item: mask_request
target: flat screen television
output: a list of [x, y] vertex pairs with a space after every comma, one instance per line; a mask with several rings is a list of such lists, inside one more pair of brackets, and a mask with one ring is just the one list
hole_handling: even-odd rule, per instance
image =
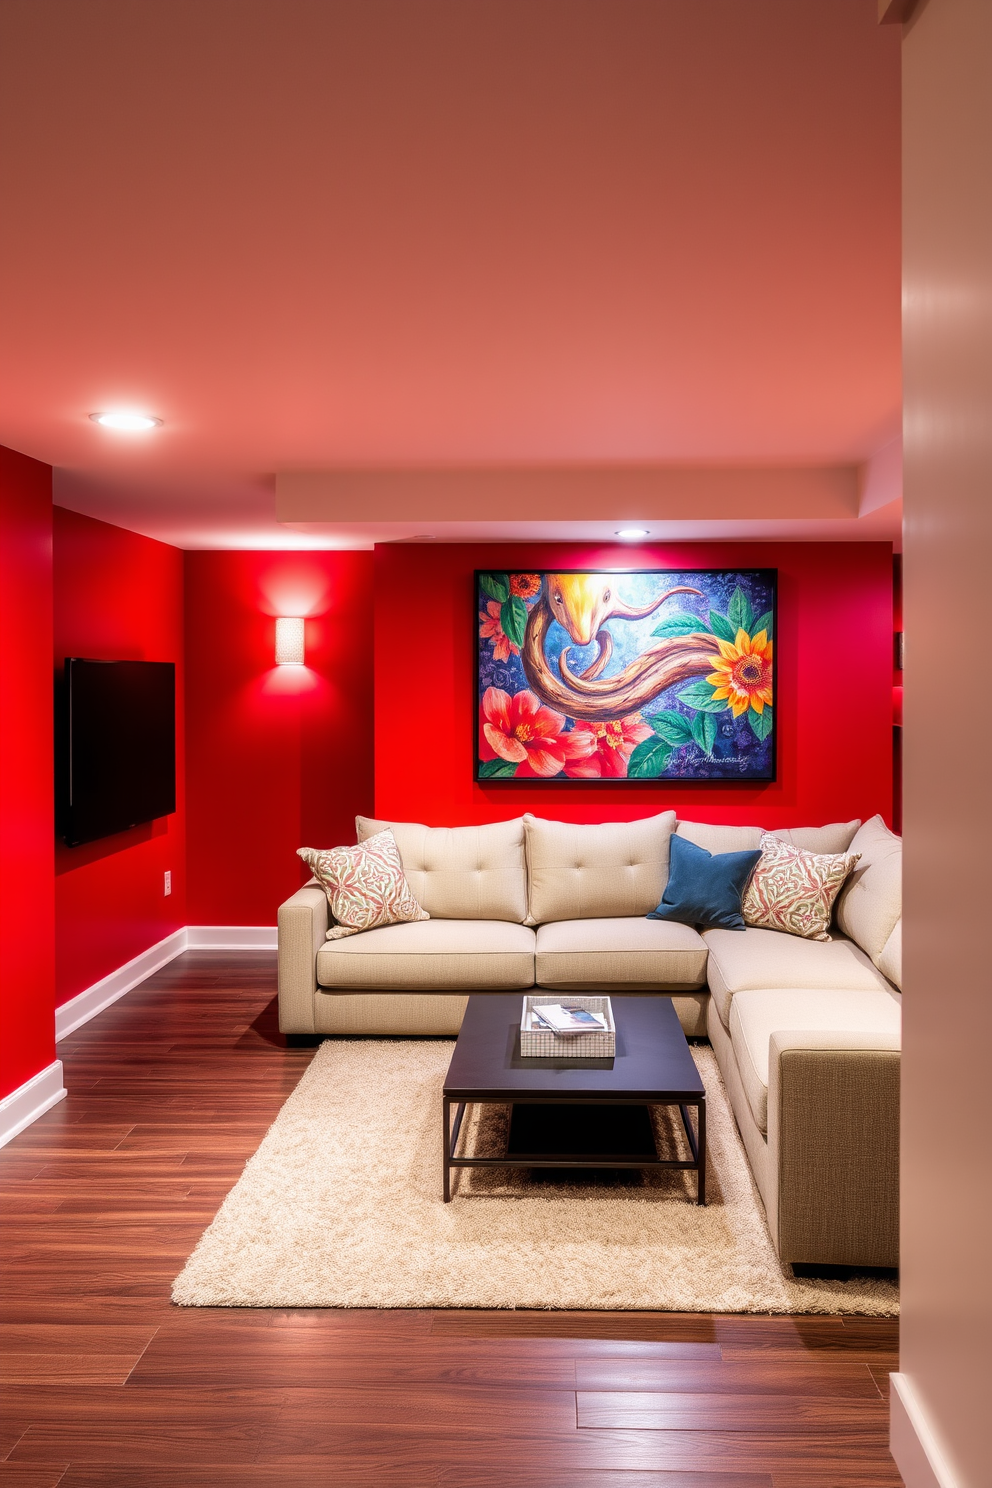
[[175, 664], [170, 662], [112, 661], [66, 658], [64, 675], [61, 802], [62, 834], [68, 846], [77, 846], [175, 812]]

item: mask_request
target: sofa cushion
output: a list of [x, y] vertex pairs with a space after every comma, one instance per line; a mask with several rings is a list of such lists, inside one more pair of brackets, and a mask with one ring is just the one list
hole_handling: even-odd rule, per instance
[[527, 814], [524, 818], [530, 879], [530, 923], [622, 916], [644, 916], [659, 903], [668, 879], [670, 837], [675, 826], [675, 812], [669, 811], [646, 819], [593, 825], [565, 823], [543, 819]]
[[335, 923], [326, 932], [328, 939], [340, 939], [369, 929], [405, 922], [423, 921], [430, 918], [410, 890], [392, 833], [386, 829], [353, 847], [341, 847], [325, 850], [299, 848], [298, 853], [325, 891]]
[[673, 835], [670, 845], [670, 870], [668, 883], [659, 905], [648, 914], [648, 918], [676, 922], [693, 926], [718, 927], [739, 931], [746, 929], [742, 913], [742, 896], [762, 853], [757, 849], [731, 853], [713, 854], [684, 838]]
[[[837, 1033], [837, 1048], [898, 1049], [901, 1029], [900, 1006], [890, 992], [778, 989], [741, 991], [733, 1000], [729, 1027], [736, 1063], [754, 1120], [762, 1132], [767, 1132], [767, 1111], [770, 1070], [770, 1040], [773, 1033], [785, 1031], [808, 1032], [819, 1035]], [[817, 1047], [823, 1047], [823, 1039], [817, 1039]]]
[[523, 818], [485, 825], [435, 829], [419, 823], [389, 823], [360, 816], [355, 819], [359, 842], [389, 826], [393, 833], [408, 882], [419, 903], [432, 916], [445, 919], [487, 919], [523, 923], [527, 916], [527, 879], [524, 845]]
[[[731, 826], [679, 821], [676, 833], [713, 853], [720, 853], [744, 850], [759, 847], [763, 828], [755, 826]], [[818, 854], [839, 853], [846, 852], [861, 823], [858, 819], [843, 823], [834, 823], [819, 827], [775, 828], [773, 835], [793, 846]]]
[[707, 979], [714, 1003], [724, 1026], [729, 1026], [732, 999], [744, 990], [788, 988], [831, 991], [887, 991], [887, 984], [866, 955], [854, 942], [838, 936], [828, 942], [809, 941], [777, 931], [749, 927], [744, 933], [722, 930], [706, 930], [701, 935], [708, 948]]
[[817, 941], [828, 941], [834, 903], [847, 877], [857, 862], [857, 854], [816, 854], [786, 843], [772, 833], [764, 832], [761, 841], [761, 855], [743, 899], [743, 916], [747, 924], [759, 928], [773, 929]]
[[902, 984], [902, 950], [901, 921], [900, 917], [877, 960], [878, 969], [897, 987], [901, 990]]
[[317, 982], [324, 987], [393, 991], [508, 990], [533, 986], [535, 935], [530, 928], [504, 921], [434, 920], [367, 931], [345, 940], [325, 943], [316, 958]]
[[850, 851], [860, 853], [860, 861], [838, 898], [836, 909], [836, 921], [842, 932], [857, 942], [876, 964], [901, 914], [902, 840], [886, 827], [879, 815], [862, 825], [852, 842]]
[[536, 980], [540, 986], [576, 988], [595, 985], [606, 990], [655, 990], [666, 991], [704, 986], [707, 952], [701, 936], [690, 926], [635, 917], [621, 917], [552, 922], [538, 927], [536, 949]]

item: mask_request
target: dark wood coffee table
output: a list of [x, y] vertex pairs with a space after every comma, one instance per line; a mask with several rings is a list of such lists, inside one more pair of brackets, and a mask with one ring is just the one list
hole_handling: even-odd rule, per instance
[[[523, 993], [471, 995], [444, 1084], [443, 1097], [444, 1144], [443, 1201], [451, 1198], [451, 1169], [465, 1167], [509, 1167], [570, 1169], [667, 1168], [689, 1169], [697, 1172], [697, 1203], [705, 1204], [706, 1116], [705, 1091], [669, 996], [611, 996], [616, 1024], [616, 1055], [612, 1058], [583, 1059], [522, 1057], [518, 1050]], [[455, 1156], [466, 1105], [476, 1103], [511, 1104], [514, 1108], [506, 1157]], [[693, 1160], [659, 1159], [651, 1133], [648, 1106], [678, 1105]], [[634, 1117], [620, 1150], [606, 1150], [623, 1130], [623, 1116]], [[696, 1108], [695, 1131], [689, 1117], [689, 1107]]]

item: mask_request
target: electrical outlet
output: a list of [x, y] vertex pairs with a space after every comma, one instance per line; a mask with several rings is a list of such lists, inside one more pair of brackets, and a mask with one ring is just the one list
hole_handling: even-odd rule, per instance
[[172, 875], [171, 870], [165, 870], [164, 875], [164, 895], [167, 896], [171, 895], [172, 891]]

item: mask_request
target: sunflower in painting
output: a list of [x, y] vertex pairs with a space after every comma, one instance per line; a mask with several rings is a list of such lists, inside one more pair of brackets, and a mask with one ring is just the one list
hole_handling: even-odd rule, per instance
[[752, 637], [743, 629], [738, 629], [733, 642], [717, 638], [720, 655], [706, 681], [714, 687], [713, 700], [726, 700], [735, 718], [750, 709], [761, 716], [766, 704], [771, 705], [773, 676], [772, 655], [773, 644], [763, 629]]
[[509, 575], [509, 584], [510, 594], [525, 600], [530, 599], [537, 595], [541, 587], [541, 580], [539, 575], [534, 573], [515, 573]]

